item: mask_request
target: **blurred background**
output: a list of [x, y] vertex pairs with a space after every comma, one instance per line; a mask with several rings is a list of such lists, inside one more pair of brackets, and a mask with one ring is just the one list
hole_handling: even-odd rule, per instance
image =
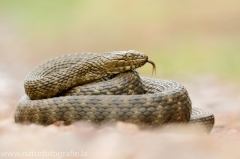
[[[236, 0], [220, 1], [214, 0], [210, 1], [206, 0], [196, 1], [180, 0], [163, 0], [159, 1], [155, 0], [130, 0], [114, 1], [110, 0], [98, 1], [61, 0], [55, 1], [23, 0], [19, 1], [15, 0], [0, 0], [0, 76], [1, 92], [6, 96], [6, 91], [10, 92], [11, 97], [18, 92], [17, 99], [24, 93], [23, 86], [23, 81], [28, 72], [37, 65], [50, 58], [65, 54], [79, 52], [92, 52], [103, 53], [108, 51], [127, 50], [132, 49], [148, 54], [149, 58], [155, 62], [157, 67], [157, 72], [156, 77], [183, 81], [198, 80], [212, 78], [222, 81], [232, 82], [236, 83], [240, 78], [240, 69], [239, 65], [240, 53], [240, 3]], [[147, 65], [139, 69], [140, 74], [144, 76], [151, 76], [151, 65]], [[6, 81], [16, 81], [11, 84], [12, 89], [7, 85]]]
[[[187, 88], [192, 99], [194, 106], [206, 108], [213, 112], [216, 117], [216, 126], [213, 132], [217, 133], [221, 127], [221, 131], [228, 124], [225, 119], [232, 123], [237, 122], [236, 117], [230, 113], [240, 113], [239, 103], [240, 95], [239, 91], [240, 67], [239, 63], [240, 57], [240, 2], [237, 0], [204, 0], [198, 1], [194, 0], [190, 1], [186, 0], [123, 0], [119, 1], [107, 0], [98, 1], [62, 0], [55, 1], [51, 0], [0, 0], [0, 119], [13, 119], [14, 109], [20, 97], [24, 94], [23, 85], [23, 81], [28, 72], [37, 65], [50, 58], [65, 54], [79, 52], [92, 52], [103, 53], [108, 51], [127, 50], [131, 49], [146, 53], [152, 61], [154, 61], [157, 67], [156, 78], [160, 78], [176, 80], [183, 83]], [[142, 76], [151, 76], [152, 69], [150, 64], [138, 69]]]
[[[48, 143], [49, 147], [46, 149], [61, 150], [57, 145], [68, 143], [67, 148], [72, 147], [79, 149], [90, 141], [89, 150], [96, 150], [103, 153], [103, 149], [114, 148], [110, 150], [119, 154], [119, 150], [126, 150], [120, 154], [129, 153], [125, 147], [129, 146], [141, 155], [146, 152], [147, 159], [149, 154], [166, 154], [163, 156], [175, 155], [171, 151], [173, 147], [179, 151], [176, 155], [181, 154], [185, 148], [187, 156], [195, 156], [190, 158], [206, 158], [206, 156], [196, 155], [204, 153], [213, 155], [213, 151], [218, 158], [230, 158], [233, 154], [239, 158], [239, 145], [240, 135], [240, 105], [240, 63], [240, 0], [123, 0], [119, 1], [109, 0], [93, 1], [69, 0], [0, 0], [0, 122], [1, 142], [9, 146], [1, 146], [6, 150], [18, 149], [25, 142], [25, 148], [40, 150], [46, 146], [46, 142], [59, 143], [54, 145]], [[24, 127], [14, 124], [14, 111], [20, 97], [24, 94], [23, 83], [25, 77], [29, 71], [47, 59], [60, 55], [78, 52], [91, 52], [104, 53], [104, 52], [130, 49], [146, 53], [157, 66], [157, 72], [155, 78], [171, 79], [180, 82], [187, 88], [194, 107], [201, 107], [210, 111], [215, 115], [216, 121], [215, 126], [209, 138], [187, 138], [189, 147], [182, 146], [182, 141], [171, 137], [167, 138], [163, 136], [160, 140], [153, 135], [145, 134], [146, 138], [152, 137], [151, 147], [134, 148], [138, 145], [149, 145], [144, 138], [136, 138], [136, 142], [129, 139], [120, 130], [116, 130], [116, 139], [111, 139], [112, 131], [102, 131], [101, 139], [97, 140], [100, 145], [104, 142], [106, 146], [94, 146], [96, 134], [94, 138], [95, 129], [87, 127], [78, 127], [77, 132], [70, 129], [54, 129], [50, 127]], [[152, 76], [152, 68], [150, 64], [138, 69], [142, 76]], [[66, 130], [69, 134], [62, 139]], [[118, 138], [125, 139], [123, 144]], [[160, 146], [163, 151], [155, 149]], [[188, 148], [193, 149], [189, 154]], [[45, 136], [50, 133], [50, 138]], [[37, 136], [31, 136], [37, 132]], [[159, 142], [164, 140], [166, 144]], [[159, 144], [155, 147], [153, 143]], [[225, 148], [221, 146], [224, 142]], [[89, 134], [93, 136], [89, 139]], [[117, 143], [117, 148], [113, 151]]]
[[[134, 49], [146, 53], [157, 64], [157, 76], [161, 77], [176, 76], [186, 76], [205, 75], [213, 75], [222, 79], [239, 80], [240, 76], [239, 62], [240, 56], [240, 4], [237, 0], [219, 1], [215, 0], [211, 1], [203, 0], [199, 1], [175, 0], [168, 1], [146, 0], [131, 1], [127, 0], [117, 1], [106, 0], [102, 1], [85, 1], [73, 0], [69, 1], [65, 0], [52, 1], [24, 0], [19, 1], [15, 0], [0, 0], [0, 53], [1, 71], [10, 76], [19, 75], [21, 79], [28, 73], [29, 69], [50, 58], [59, 55], [77, 52], [94, 52], [101, 53], [109, 51], [124, 50]], [[144, 75], [151, 76], [151, 68], [146, 66], [139, 70]]]

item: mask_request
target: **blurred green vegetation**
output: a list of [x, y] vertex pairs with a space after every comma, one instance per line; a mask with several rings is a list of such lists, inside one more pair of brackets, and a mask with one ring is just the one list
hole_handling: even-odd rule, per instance
[[[200, 1], [174, 0], [170, 1], [164, 0], [159, 1], [155, 0], [138, 0], [126, 1], [128, 0], [116, 1], [104, 0], [100, 1], [60, 0], [56, 1], [50, 0], [0, 0], [0, 31], [3, 35], [0, 39], [0, 46], [2, 57], [1, 61], [5, 61], [5, 63], [15, 63], [16, 60], [28, 63], [32, 67], [44, 60], [51, 57], [63, 54], [77, 52], [98, 52], [100, 53], [108, 51], [134, 49], [148, 54], [150, 59], [156, 63], [157, 67], [157, 76], [183, 76], [206, 75], [212, 74], [220, 78], [235, 79], [240, 79], [240, 67], [239, 63], [240, 57], [240, 2], [235, 0], [222, 1], [216, 0], [210, 1], [204, 0]], [[151, 76], [151, 70], [147, 67], [140, 68], [140, 73]]]

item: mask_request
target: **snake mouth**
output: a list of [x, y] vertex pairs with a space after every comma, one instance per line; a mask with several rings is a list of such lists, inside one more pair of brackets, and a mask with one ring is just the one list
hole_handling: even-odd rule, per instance
[[147, 60], [147, 63], [149, 63], [153, 66], [152, 73], [153, 76], [154, 71], [156, 76], [156, 66], [154, 62], [150, 60]]

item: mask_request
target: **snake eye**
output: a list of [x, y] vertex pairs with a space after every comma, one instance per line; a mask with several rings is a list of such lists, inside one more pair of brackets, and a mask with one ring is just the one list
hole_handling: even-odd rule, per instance
[[132, 59], [132, 54], [128, 53], [126, 55], [127, 59]]

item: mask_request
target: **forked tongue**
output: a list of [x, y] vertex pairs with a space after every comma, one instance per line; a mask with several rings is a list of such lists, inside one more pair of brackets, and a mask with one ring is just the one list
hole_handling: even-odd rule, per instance
[[156, 66], [153, 61], [149, 60], [147, 62], [151, 64], [152, 64], [153, 67], [152, 72], [152, 76], [155, 71], [155, 77], [156, 75]]

